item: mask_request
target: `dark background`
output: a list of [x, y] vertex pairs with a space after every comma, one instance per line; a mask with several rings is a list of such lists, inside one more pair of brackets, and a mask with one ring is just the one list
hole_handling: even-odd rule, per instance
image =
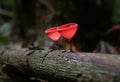
[[46, 36], [44, 32], [46, 29], [51, 27], [60, 25], [65, 23], [74, 22], [78, 23], [79, 27], [79, 28], [76, 34], [73, 38], [73, 40], [74, 44], [81, 47], [81, 51], [92, 52], [96, 47], [100, 40], [102, 40], [104, 35], [106, 31], [112, 27], [115, 24], [119, 22], [120, 18], [119, 19], [120, 5], [119, 7], [120, 1], [118, 0], [59, 0], [10, 0], [0, 0], [0, 28], [1, 32], [0, 39], [0, 45], [11, 45], [11, 44], [18, 48], [22, 47], [26, 47], [30, 44], [34, 42], [35, 45], [39, 45], [44, 48], [49, 48], [52, 44], [51, 40], [49, 40]]

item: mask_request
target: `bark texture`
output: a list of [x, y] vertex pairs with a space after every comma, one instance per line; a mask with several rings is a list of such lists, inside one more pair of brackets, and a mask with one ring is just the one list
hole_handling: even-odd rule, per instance
[[[0, 52], [0, 60], [5, 64], [13, 66], [12, 68], [9, 68], [6, 70], [14, 70], [13, 68], [17, 68], [15, 69], [19, 70], [19, 74], [23, 73], [21, 74], [23, 75], [22, 77], [27, 79], [31, 79], [31, 80], [35, 79], [39, 80], [39, 78], [46, 79], [50, 82], [90, 82], [120, 82], [120, 60], [120, 56], [118, 55], [101, 54], [95, 53], [85, 53], [79, 52], [81, 53], [77, 53], [69, 52], [71, 53], [66, 52], [63, 50], [32, 50], [18, 49], [20, 50], [12, 49], [1, 49]], [[16, 77], [18, 76], [15, 73]], [[14, 73], [13, 71], [12, 73]], [[24, 82], [23, 80], [22, 82]]]

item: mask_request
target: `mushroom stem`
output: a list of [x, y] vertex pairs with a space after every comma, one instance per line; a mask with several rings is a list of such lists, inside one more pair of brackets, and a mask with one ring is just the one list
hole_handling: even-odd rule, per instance
[[69, 43], [70, 41], [70, 52], [73, 52], [72, 47], [72, 41], [70, 39]]

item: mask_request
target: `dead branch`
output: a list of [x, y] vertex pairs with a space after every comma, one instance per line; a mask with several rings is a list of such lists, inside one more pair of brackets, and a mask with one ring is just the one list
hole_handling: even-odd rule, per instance
[[93, 53], [68, 53], [62, 50], [32, 50], [18, 49], [20, 50], [12, 49], [3, 49], [1, 50], [0, 51], [0, 60], [5, 64], [11, 65], [15, 67], [23, 73], [29, 75], [30, 78], [39, 78], [46, 79], [51, 82], [90, 82], [120, 82], [120, 60], [120, 56], [118, 55], [101, 54]]
[[13, 18], [13, 12], [0, 8], [0, 15], [6, 16], [12, 18]]

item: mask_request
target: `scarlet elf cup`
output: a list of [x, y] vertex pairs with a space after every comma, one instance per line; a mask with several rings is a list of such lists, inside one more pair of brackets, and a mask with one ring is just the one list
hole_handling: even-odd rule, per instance
[[78, 28], [78, 24], [74, 23], [66, 23], [68, 24], [64, 24], [58, 27], [57, 29], [60, 34], [60, 35], [69, 40], [71, 40], [71, 39], [75, 34]]
[[61, 35], [60, 34], [57, 29], [57, 27], [54, 27], [47, 29], [45, 32], [48, 37], [55, 42], [57, 42]]

